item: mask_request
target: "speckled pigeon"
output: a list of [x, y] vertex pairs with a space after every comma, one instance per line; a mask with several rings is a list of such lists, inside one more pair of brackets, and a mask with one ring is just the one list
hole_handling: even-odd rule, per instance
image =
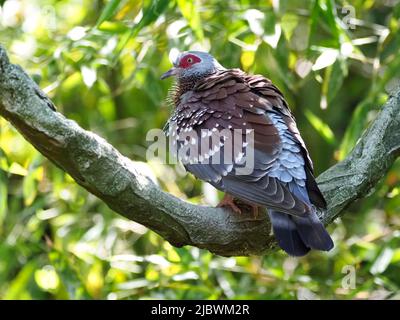
[[[174, 62], [174, 67], [162, 75], [161, 80], [174, 75], [177, 80], [170, 93], [170, 100], [174, 105], [174, 110], [166, 126], [166, 131], [176, 148], [178, 156], [187, 170], [200, 179], [208, 182], [218, 189], [225, 192], [225, 196], [219, 205], [230, 207], [233, 211], [241, 212], [234, 200], [238, 199], [250, 205], [267, 207], [274, 234], [280, 247], [292, 256], [303, 256], [311, 249], [329, 251], [334, 243], [316, 214], [316, 207], [325, 208], [326, 203], [314, 179], [312, 162], [298, 130], [293, 116], [281, 92], [270, 80], [260, 75], [249, 75], [239, 69], [226, 69], [208, 53], [196, 51], [181, 52]], [[250, 170], [238, 172], [246, 167], [250, 152], [252, 153]]]

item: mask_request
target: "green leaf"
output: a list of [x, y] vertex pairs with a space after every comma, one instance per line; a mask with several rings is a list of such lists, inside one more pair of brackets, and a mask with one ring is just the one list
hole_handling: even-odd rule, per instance
[[35, 170], [30, 172], [29, 172], [27, 176], [24, 178], [23, 185], [23, 191], [24, 203], [26, 206], [30, 206], [32, 204], [36, 197], [37, 193], [37, 184], [35, 180]]
[[354, 112], [351, 120], [348, 126], [340, 147], [339, 154], [339, 160], [343, 159], [351, 150], [355, 145], [366, 125], [368, 113], [376, 106], [379, 94], [383, 92], [384, 88], [388, 81], [397, 75], [400, 69], [400, 56], [396, 56], [387, 66], [384, 74], [380, 80], [373, 83], [372, 89], [369, 90], [365, 99], [358, 104]]
[[9, 288], [5, 294], [2, 299], [6, 300], [19, 299], [30, 299], [31, 297], [28, 290], [29, 283], [33, 278], [34, 271], [36, 270], [37, 262], [36, 260], [31, 260], [33, 261], [28, 262], [11, 282]]
[[334, 134], [328, 125], [325, 123], [317, 116], [309, 110], [305, 110], [305, 115], [310, 123], [314, 128], [324, 139], [326, 141], [330, 144], [335, 145], [336, 141]]
[[[9, 170], [9, 166], [7, 156], [2, 148], [0, 148], [0, 169], [5, 170], [3, 171], [7, 171]], [[1, 134], [1, 129], [0, 131], [0, 136]]]
[[342, 86], [345, 77], [347, 76], [348, 72], [347, 65], [345, 60], [339, 57], [335, 62], [330, 68], [330, 78], [325, 80], [328, 81], [327, 98], [328, 106], [332, 101], [333, 99], [339, 91], [339, 90]]
[[336, 21], [336, 8], [334, 3], [333, 0], [327, 0], [323, 1], [321, 0], [320, 4], [321, 3], [325, 2], [325, 6], [321, 6], [321, 7], [324, 12], [325, 19], [324, 20], [328, 25], [338, 48], [340, 45], [340, 37], [339, 39], [340, 30]]
[[341, 160], [348, 154], [355, 145], [362, 131], [364, 130], [368, 113], [372, 108], [374, 106], [373, 102], [368, 96], [367, 99], [363, 100], [356, 108], [355, 112], [354, 112], [350, 123], [347, 129], [341, 144], [339, 152], [338, 159]]
[[195, 33], [197, 38], [202, 41], [204, 37], [198, 8], [198, 1], [177, 0], [177, 3], [180, 10], [184, 18], [188, 21], [189, 25], [191, 28]]
[[26, 176], [28, 173], [27, 169], [22, 166], [18, 163], [16, 162], [12, 162], [8, 169], [8, 171], [11, 175], [12, 174], [24, 176]]
[[325, 74], [323, 84], [322, 86], [321, 105], [324, 109], [325, 108], [330, 105], [332, 101], [342, 86], [344, 79], [348, 72], [347, 67], [346, 61], [339, 57], [338, 57], [334, 63], [325, 69]]
[[122, 0], [112, 0], [110, 1], [109, 1], [104, 9], [101, 14], [96, 23], [96, 26], [94, 27], [98, 28], [104, 21], [108, 20], [115, 15], [116, 10], [118, 7], [121, 1]]
[[157, 19], [165, 10], [169, 4], [169, 0], [154, 0], [148, 5], [143, 8], [143, 14], [139, 21], [133, 25], [131, 29], [124, 34], [118, 44], [116, 50], [116, 54], [114, 60], [114, 64], [115, 64], [129, 40], [133, 37], [136, 37], [139, 32], [145, 27], [153, 22], [157, 20]]
[[283, 15], [281, 19], [281, 26], [284, 34], [287, 40], [290, 41], [292, 37], [294, 31], [298, 25], [299, 23], [299, 17], [296, 15], [292, 13], [287, 13]]
[[125, 24], [121, 22], [117, 21], [113, 22], [108, 21], [104, 21], [98, 28], [100, 30], [104, 32], [108, 32], [112, 34], [120, 34], [128, 31], [129, 29], [129, 27]]
[[340, 49], [341, 39], [349, 39], [345, 33], [339, 26], [337, 20], [336, 7], [332, 0], [314, 0], [311, 11], [310, 28], [308, 43], [308, 50], [307, 54], [310, 58], [310, 50], [312, 45], [320, 45], [320, 39], [319, 34], [322, 29], [328, 31], [331, 35], [331, 37], [325, 37], [324, 41], [325, 40], [329, 40], [329, 47]]
[[0, 230], [7, 212], [8, 188], [7, 187], [7, 179], [5, 175], [1, 170], [0, 173]]
[[387, 269], [392, 259], [394, 251], [390, 248], [385, 248], [377, 258], [371, 267], [370, 272], [375, 275], [376, 274], [380, 274], [384, 272]]
[[316, 33], [319, 19], [320, 11], [318, 0], [314, 0], [313, 3], [311, 11], [310, 24], [310, 30], [308, 40], [307, 53], [307, 57], [311, 57], [311, 45], [315, 43], [316, 41]]

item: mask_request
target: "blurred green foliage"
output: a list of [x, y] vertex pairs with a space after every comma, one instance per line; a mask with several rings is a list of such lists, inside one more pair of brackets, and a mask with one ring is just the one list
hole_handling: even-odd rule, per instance
[[[301, 131], [308, 145], [318, 174], [346, 155], [400, 80], [400, 5], [398, 0], [338, 1], [323, 0], [301, 1], [220, 1], [214, 0], [178, 1], [26, 0], [0, 1], [0, 41], [9, 51], [12, 61], [22, 65], [53, 100], [61, 112], [84, 127], [103, 136], [121, 151], [156, 176], [161, 188], [191, 202], [213, 204], [220, 194], [176, 168], [145, 160], [146, 132], [152, 128], [161, 128], [171, 112], [165, 100], [170, 82], [159, 82], [159, 76], [171, 66], [168, 56], [172, 49], [208, 49], [225, 67], [240, 67], [246, 71], [266, 75], [283, 91], [295, 114]], [[295, 259], [278, 252], [262, 257], [223, 258], [193, 247], [175, 248], [151, 231], [114, 213], [31, 147], [5, 119], [0, 119], [0, 299], [135, 299], [140, 298], [259, 299], [400, 298], [400, 215], [400, 165], [399, 161], [367, 198], [347, 208], [344, 216], [328, 228], [337, 243], [335, 249], [328, 253], [313, 252], [304, 258]]]

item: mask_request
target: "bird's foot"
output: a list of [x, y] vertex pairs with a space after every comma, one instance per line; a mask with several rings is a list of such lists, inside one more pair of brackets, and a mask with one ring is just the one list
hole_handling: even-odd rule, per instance
[[226, 207], [230, 209], [234, 212], [238, 214], [242, 214], [243, 211], [248, 212], [252, 212], [252, 216], [254, 220], [258, 220], [260, 218], [260, 214], [259, 214], [261, 207], [253, 203], [247, 202], [237, 199], [236, 198], [236, 203], [234, 197], [228, 194], [225, 194], [224, 197], [217, 206], [218, 207]]
[[255, 204], [250, 204], [250, 205], [252, 209], [253, 217], [256, 221], [259, 217], [259, 206], [258, 206]]
[[254, 203], [241, 201], [238, 204], [242, 209], [243, 207], [245, 211], [250, 213], [251, 211], [252, 217], [254, 220], [258, 220], [260, 216], [259, 212], [262, 207], [261, 207]]
[[218, 207], [226, 207], [230, 208], [233, 212], [240, 214], [242, 213], [241, 209], [234, 203], [234, 199], [233, 196], [226, 194], [225, 194], [223, 199], [221, 200], [217, 206]]

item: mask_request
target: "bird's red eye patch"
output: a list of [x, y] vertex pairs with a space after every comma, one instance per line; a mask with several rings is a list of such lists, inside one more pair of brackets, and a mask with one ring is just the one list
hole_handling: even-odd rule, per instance
[[181, 68], [187, 68], [195, 64], [196, 63], [198, 63], [202, 60], [197, 56], [192, 54], [188, 54], [186, 55], [180, 59], [179, 66]]

